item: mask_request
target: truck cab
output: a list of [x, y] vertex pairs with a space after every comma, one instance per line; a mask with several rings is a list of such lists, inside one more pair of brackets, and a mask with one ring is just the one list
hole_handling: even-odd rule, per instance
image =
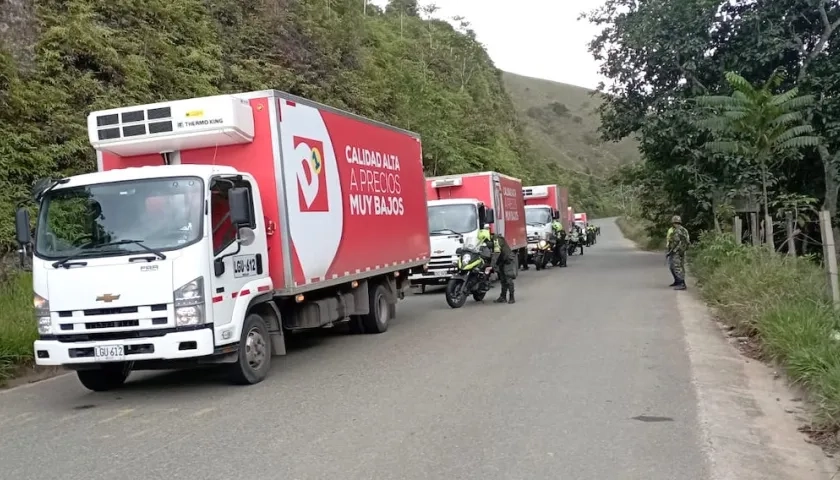
[[525, 214], [528, 244], [527, 249], [528, 261], [532, 262], [537, 245], [540, 240], [547, 240], [552, 232], [551, 226], [553, 221], [559, 218], [559, 213], [547, 205], [525, 205]]
[[419, 287], [424, 291], [426, 286], [433, 285], [445, 285], [451, 276], [450, 269], [457, 261], [456, 249], [466, 245], [477, 245], [478, 230], [488, 225], [487, 219], [492, 218], [493, 209], [486, 207], [484, 203], [476, 199], [447, 199], [427, 201], [428, 211], [431, 253], [430, 259], [423, 272], [414, 273], [409, 279], [412, 286]]

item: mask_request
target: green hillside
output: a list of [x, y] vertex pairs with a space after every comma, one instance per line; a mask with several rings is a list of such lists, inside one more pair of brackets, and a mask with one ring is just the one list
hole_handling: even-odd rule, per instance
[[504, 83], [528, 139], [537, 155], [546, 159], [552, 159], [561, 167], [575, 171], [601, 175], [619, 165], [639, 160], [637, 144], [633, 139], [626, 139], [618, 143], [604, 142], [600, 139], [597, 130], [600, 124], [600, 118], [596, 110], [601, 102], [600, 97], [592, 95], [592, 91], [581, 87], [504, 72], [503, 77]]

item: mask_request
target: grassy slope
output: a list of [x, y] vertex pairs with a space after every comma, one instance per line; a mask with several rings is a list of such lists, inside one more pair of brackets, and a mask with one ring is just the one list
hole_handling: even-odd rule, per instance
[[636, 142], [630, 138], [618, 143], [604, 143], [598, 137], [597, 130], [601, 122], [596, 109], [600, 103], [599, 97], [591, 95], [592, 91], [581, 87], [518, 75], [506, 72], [503, 76], [505, 86], [514, 103], [517, 113], [525, 127], [526, 134], [536, 151], [546, 158], [553, 158], [560, 167], [580, 172], [603, 173], [616, 166], [639, 160]]

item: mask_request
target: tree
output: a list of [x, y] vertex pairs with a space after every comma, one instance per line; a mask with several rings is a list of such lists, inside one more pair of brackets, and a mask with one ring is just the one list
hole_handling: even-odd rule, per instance
[[[694, 101], [702, 108], [712, 108], [713, 114], [698, 122], [700, 126], [711, 130], [716, 139], [705, 144], [706, 148], [715, 153], [743, 157], [760, 168], [762, 195], [766, 229], [770, 230], [772, 220], [768, 209], [770, 204], [767, 191], [769, 180], [769, 168], [773, 162], [781, 161], [792, 153], [807, 147], [819, 147], [821, 138], [813, 135], [813, 127], [805, 123], [803, 110], [815, 103], [811, 95], [799, 95], [799, 90], [795, 87], [779, 94], [772, 93], [783, 83], [784, 75], [778, 70], [758, 89], [743, 77], [733, 72], [727, 72], [725, 78], [733, 93], [728, 96], [715, 95], [699, 96]], [[766, 235], [766, 243], [773, 244], [772, 235]]]

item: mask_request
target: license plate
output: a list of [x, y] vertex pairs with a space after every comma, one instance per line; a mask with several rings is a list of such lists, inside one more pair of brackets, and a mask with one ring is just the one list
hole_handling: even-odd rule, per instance
[[449, 275], [449, 272], [445, 270], [438, 270], [440, 271], [435, 271], [434, 274], [436, 276], [441, 277]]
[[97, 361], [123, 361], [125, 358], [124, 346], [120, 345], [104, 345], [94, 347], [94, 356]]

